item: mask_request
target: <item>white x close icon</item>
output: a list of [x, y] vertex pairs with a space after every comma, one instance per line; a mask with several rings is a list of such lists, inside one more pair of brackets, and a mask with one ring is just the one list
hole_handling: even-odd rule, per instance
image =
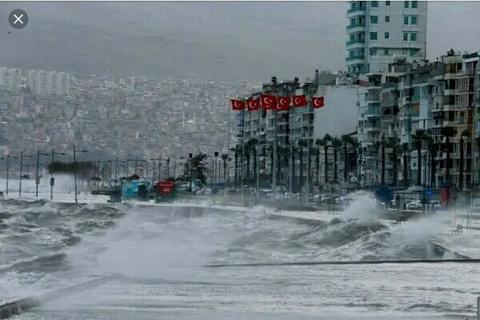
[[20, 14], [20, 16], [15, 15], [17, 14], [13, 14], [13, 15], [15, 19], [15, 22], [14, 20], [13, 24], [17, 24], [17, 22], [18, 22], [23, 25], [24, 24], [22, 20], [20, 19], [22, 19], [24, 15], [22, 14]]

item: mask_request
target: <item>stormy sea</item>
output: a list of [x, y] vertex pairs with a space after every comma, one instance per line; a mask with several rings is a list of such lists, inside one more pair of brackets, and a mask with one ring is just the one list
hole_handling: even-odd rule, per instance
[[475, 319], [476, 299], [480, 294], [479, 264], [460, 263], [370, 264], [333, 265], [309, 263], [323, 261], [357, 261], [415, 259], [448, 259], [466, 257], [464, 253], [447, 248], [448, 238], [456, 237], [455, 243], [480, 243], [480, 237], [476, 233], [457, 235], [441, 232], [443, 223], [432, 217], [394, 227], [383, 220], [368, 216], [369, 206], [363, 204], [366, 200], [359, 200], [344, 212], [317, 220], [314, 213], [304, 217], [276, 211], [263, 207], [242, 208], [180, 204], [160, 206], [135, 204], [81, 204], [49, 202], [44, 200], [22, 201], [9, 199], [0, 201], [0, 296], [3, 303], [27, 297], [37, 297], [40, 303], [11, 317], [15, 319]]

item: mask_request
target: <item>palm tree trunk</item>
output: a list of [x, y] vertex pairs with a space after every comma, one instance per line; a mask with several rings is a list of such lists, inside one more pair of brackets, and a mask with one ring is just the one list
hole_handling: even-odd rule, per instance
[[316, 181], [318, 187], [320, 183], [320, 148], [317, 149], [316, 160]]
[[417, 185], [420, 186], [421, 184], [421, 171], [422, 167], [421, 150], [421, 141], [419, 140], [418, 139], [416, 143], [417, 153]]
[[250, 151], [247, 151], [246, 158], [246, 181], [249, 181], [250, 179]]
[[464, 188], [464, 141], [462, 137], [460, 140], [460, 154], [459, 173], [459, 183], [458, 187], [461, 192]]
[[273, 148], [272, 149], [270, 153], [270, 179], [272, 186], [273, 184], [273, 177], [274, 165]]
[[434, 143], [432, 143], [431, 150], [431, 170], [430, 175], [431, 173], [430, 182], [431, 188], [434, 189], [436, 188], [436, 183], [435, 179], [436, 171], [436, 160], [435, 162], [436, 147]]
[[348, 162], [347, 143], [348, 142], [344, 141], [344, 183], [347, 183], [348, 175]]
[[234, 157], [235, 157], [234, 168], [234, 177], [235, 185], [237, 184], [238, 174], [238, 152], [239, 151], [235, 150]]
[[334, 147], [334, 182], [338, 182], [338, 175], [337, 158], [337, 147]]
[[257, 155], [256, 144], [254, 144], [253, 147], [253, 175], [255, 180], [256, 180], [257, 174]]
[[328, 147], [325, 143], [324, 148], [324, 183], [327, 184], [328, 184]]
[[303, 147], [300, 147], [299, 160], [300, 158], [299, 170], [300, 168], [299, 177], [299, 191], [302, 191], [303, 187], [303, 164], [304, 160], [303, 153]]
[[313, 180], [311, 174], [312, 169], [311, 166], [312, 166], [311, 159], [311, 148], [309, 148], [307, 154], [307, 174], [308, 180], [306, 181], [309, 181], [308, 186], [307, 185], [308, 189], [307, 192], [310, 193], [312, 192]]
[[296, 188], [295, 189], [296, 183], [295, 185], [296, 180], [295, 173], [296, 175], [295, 168], [295, 155], [292, 151], [291, 156], [291, 160], [292, 166], [291, 171], [290, 175], [291, 174], [292, 187], [292, 191], [295, 192]]
[[450, 149], [449, 138], [447, 135], [446, 140], [446, 151], [445, 170], [446, 173], [445, 177], [445, 182], [448, 183], [450, 182]]
[[395, 188], [397, 185], [397, 150], [396, 146], [394, 146], [392, 151], [393, 163], [393, 171], [392, 180], [392, 184]]
[[382, 186], [385, 185], [385, 142], [382, 138], [381, 147], [381, 184]]
[[406, 149], [403, 154], [403, 171], [404, 187], [407, 188], [408, 186], [408, 157]]

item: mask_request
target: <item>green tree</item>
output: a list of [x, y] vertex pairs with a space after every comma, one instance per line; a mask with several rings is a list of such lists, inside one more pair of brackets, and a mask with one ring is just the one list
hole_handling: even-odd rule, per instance
[[341, 140], [335, 137], [333, 139], [332, 137], [331, 144], [332, 145], [334, 152], [334, 182], [337, 183], [338, 181], [338, 150], [342, 145], [342, 144]]
[[328, 169], [329, 165], [328, 156], [328, 151], [329, 145], [332, 139], [332, 137], [328, 134], [327, 134], [321, 139], [320, 140], [322, 145], [324, 149], [324, 184], [327, 185], [328, 183]]
[[422, 141], [426, 139], [427, 139], [427, 135], [424, 129], [418, 129], [413, 136], [414, 141], [416, 150], [417, 152], [417, 184], [418, 186], [422, 185], [421, 177], [422, 165], [422, 153], [421, 155], [422, 147]]
[[199, 180], [202, 184], [206, 184], [208, 175], [209, 175], [210, 171], [207, 164], [208, 159], [208, 155], [204, 153], [200, 153], [193, 156], [191, 160], [187, 161], [185, 165], [185, 169], [184, 174], [180, 179], [189, 181], [190, 177], [190, 173], [193, 180]]

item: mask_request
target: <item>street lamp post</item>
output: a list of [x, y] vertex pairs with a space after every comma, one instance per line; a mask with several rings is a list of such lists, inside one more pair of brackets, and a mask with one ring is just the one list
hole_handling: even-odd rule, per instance
[[[74, 183], [75, 199], [75, 203], [78, 204], [77, 184], [77, 169], [76, 152], [76, 147], [77, 146], [73, 145], [73, 149], [74, 173]], [[85, 153], [89, 152], [86, 150], [80, 150], [79, 152]]]
[[[157, 176], [159, 182], [161, 179], [161, 162], [162, 160], [161, 155], [160, 157], [156, 159], [157, 158], [152, 158], [149, 160], [154, 161], [158, 161], [158, 167], [157, 171], [158, 169]], [[153, 184], [154, 176], [153, 171], [154, 171], [152, 167], [152, 182]]]
[[190, 193], [193, 193], [193, 161], [193, 154], [191, 153], [189, 153], [189, 160], [188, 160], [190, 164], [189, 167], [189, 177], [190, 175], [189, 183]]
[[77, 186], [77, 171], [76, 154], [76, 147], [77, 146], [73, 145], [73, 152], [74, 170], [74, 185], [75, 201], [76, 205], [78, 203]]
[[20, 153], [20, 164], [19, 181], [19, 199], [21, 196], [22, 188], [22, 184], [23, 166], [23, 161], [24, 157], [28, 157], [30, 158], [33, 156], [31, 155], [25, 155], [22, 150]]
[[[53, 168], [50, 168], [51, 172], [49, 173], [51, 174], [50, 181], [50, 200], [53, 200], [53, 189], [55, 181], [54, 179], [53, 172]], [[56, 149], [52, 148], [51, 153], [51, 164], [52, 166], [55, 160], [55, 154], [57, 154], [65, 156], [67, 154], [63, 152], [55, 152], [55, 150]]]
[[217, 169], [218, 163], [217, 161], [219, 153], [215, 151], [214, 153], [213, 166], [213, 184], [215, 185], [217, 182], [218, 178], [217, 173]]
[[47, 156], [50, 154], [46, 153], [42, 153], [37, 147], [36, 167], [36, 173], [35, 180], [36, 190], [35, 194], [37, 199], [38, 197], [38, 191], [40, 180], [39, 172], [40, 160], [40, 156]]
[[8, 195], [9, 187], [9, 164], [10, 158], [17, 159], [17, 157], [13, 156], [11, 158], [10, 154], [7, 154], [6, 157], [4, 157], [0, 158], [0, 159], [5, 160], [6, 160], [6, 184], [5, 191], [6, 195]]
[[165, 180], [169, 178], [170, 169], [169, 164], [170, 166], [170, 158], [167, 158], [166, 163], [166, 173], [164, 178]]

